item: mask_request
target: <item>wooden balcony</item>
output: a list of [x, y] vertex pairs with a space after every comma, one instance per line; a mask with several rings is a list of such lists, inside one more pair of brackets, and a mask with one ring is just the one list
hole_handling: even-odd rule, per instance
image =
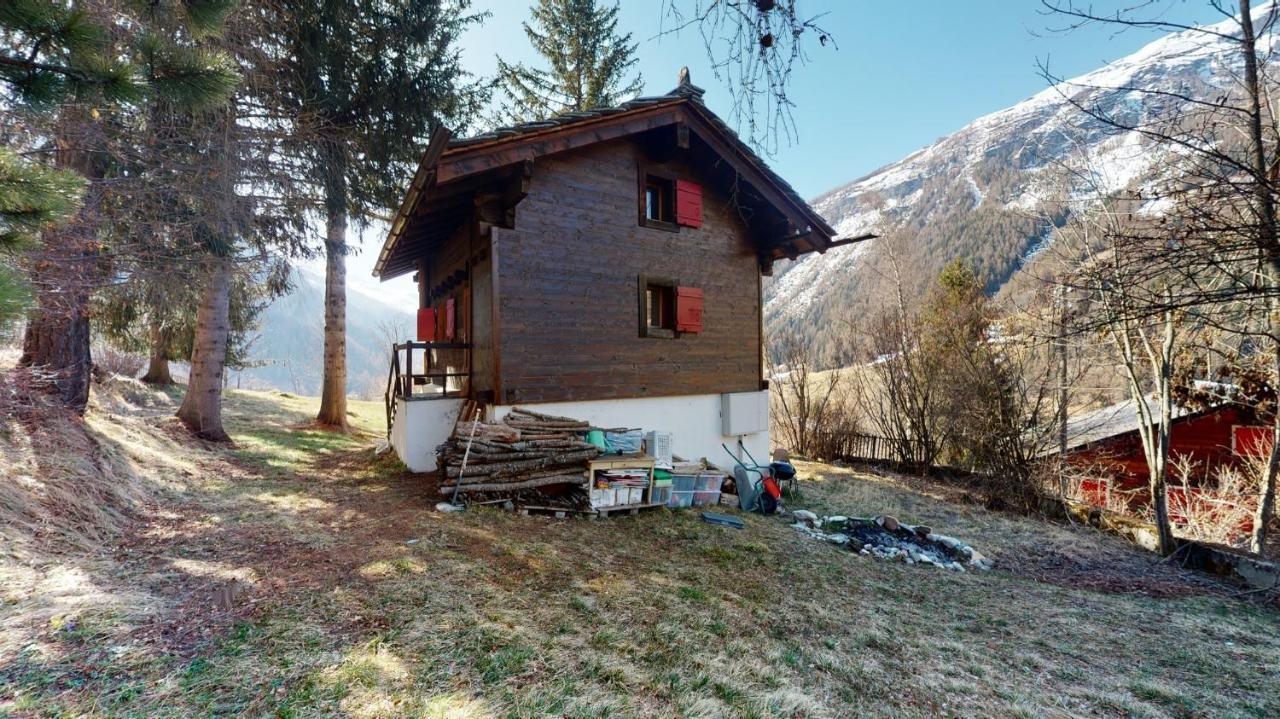
[[414, 401], [469, 397], [470, 381], [471, 344], [454, 342], [409, 342], [394, 345], [385, 395], [388, 435], [394, 422], [397, 400]]

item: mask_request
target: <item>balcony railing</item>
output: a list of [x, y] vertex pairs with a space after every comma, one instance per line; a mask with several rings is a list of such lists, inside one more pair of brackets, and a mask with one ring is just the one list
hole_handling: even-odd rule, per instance
[[452, 342], [409, 342], [394, 344], [385, 397], [388, 438], [395, 418], [397, 399], [411, 401], [466, 397], [470, 390], [471, 344]]

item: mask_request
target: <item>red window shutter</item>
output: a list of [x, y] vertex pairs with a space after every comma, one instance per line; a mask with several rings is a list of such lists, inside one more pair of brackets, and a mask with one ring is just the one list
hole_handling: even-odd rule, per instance
[[454, 297], [449, 297], [446, 302], [445, 338], [450, 341], [454, 340], [456, 335], [456, 301]]
[[436, 311], [432, 308], [419, 308], [417, 315], [417, 340], [423, 342], [435, 341], [436, 337]]
[[1255, 457], [1264, 456], [1269, 453], [1271, 445], [1271, 428], [1264, 426], [1232, 426], [1232, 450], [1235, 455], [1245, 457]]
[[682, 332], [697, 333], [703, 331], [703, 292], [700, 288], [676, 287], [676, 331]]
[[676, 180], [676, 216], [677, 224], [700, 229], [703, 223], [702, 202], [702, 188], [700, 184], [685, 180]]

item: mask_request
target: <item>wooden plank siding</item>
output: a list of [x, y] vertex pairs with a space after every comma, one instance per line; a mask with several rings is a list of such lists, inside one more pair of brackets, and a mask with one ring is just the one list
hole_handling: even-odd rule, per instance
[[[655, 166], [631, 140], [618, 140], [537, 161], [528, 196], [517, 206], [515, 230], [492, 228], [496, 271], [498, 355], [492, 365], [500, 368], [501, 403], [593, 400], [751, 391], [761, 387], [760, 283], [758, 262], [745, 226], [719, 188], [705, 183], [703, 228], [681, 227], [677, 233], [638, 225], [638, 166]], [[705, 292], [704, 332], [669, 339], [639, 337], [636, 281], [640, 275], [674, 279], [681, 285], [700, 288]], [[706, 182], [699, 172], [677, 160], [657, 166], [683, 178]]]

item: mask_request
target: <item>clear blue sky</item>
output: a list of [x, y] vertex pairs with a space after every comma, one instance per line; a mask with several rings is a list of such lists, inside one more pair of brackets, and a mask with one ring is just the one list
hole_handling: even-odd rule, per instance
[[[770, 163], [808, 199], [894, 161], [985, 114], [1007, 107], [1045, 88], [1036, 59], [1048, 60], [1055, 72], [1069, 76], [1082, 74], [1133, 51], [1158, 36], [1138, 29], [1116, 35], [1113, 28], [1088, 28], [1064, 34], [1048, 31], [1064, 25], [1063, 19], [1045, 16], [1039, 0], [875, 0], [799, 0], [799, 10], [806, 16], [826, 13], [821, 22], [837, 40], [838, 50], [812, 46], [809, 63], [796, 71], [792, 95], [799, 141], [779, 148]], [[712, 77], [700, 37], [692, 32], [654, 39], [662, 25], [663, 0], [624, 0], [619, 25], [639, 42], [639, 67], [650, 95], [674, 88], [679, 67], [689, 65], [695, 83], [708, 90], [706, 101], [713, 110], [728, 113], [728, 92]], [[474, 8], [493, 12], [483, 28], [471, 32], [464, 38], [464, 59], [473, 73], [492, 75], [496, 52], [508, 60], [536, 62], [520, 24], [528, 17], [529, 0], [474, 0]], [[1220, 19], [1204, 0], [1166, 0], [1166, 19], [1214, 22]], [[1094, 0], [1095, 11], [1133, 3]], [[694, 0], [673, 0], [688, 8]]]
[[[804, 15], [826, 13], [820, 23], [834, 35], [839, 49], [812, 47], [808, 64], [797, 68], [791, 93], [799, 140], [779, 148], [769, 162], [808, 199], [901, 158], [981, 116], [1017, 103], [1045, 88], [1036, 60], [1047, 60], [1056, 74], [1070, 77], [1088, 72], [1134, 51], [1158, 35], [1135, 29], [1117, 35], [1115, 28], [1089, 27], [1065, 33], [1051, 31], [1064, 25], [1063, 19], [1044, 15], [1040, 0], [875, 0], [799, 0]], [[712, 76], [700, 37], [692, 32], [655, 39], [662, 27], [664, 0], [623, 0], [619, 26], [638, 41], [639, 70], [651, 95], [673, 89], [680, 66], [689, 65], [694, 82], [707, 90], [706, 103], [721, 114], [728, 113], [728, 91]], [[531, 0], [474, 0], [474, 9], [492, 12], [491, 18], [463, 38], [463, 59], [470, 71], [483, 77], [495, 73], [497, 53], [509, 61], [537, 62], [520, 24], [528, 18]], [[363, 251], [349, 259], [355, 287], [413, 307], [415, 291], [407, 277], [383, 284], [368, 277], [386, 230], [380, 227], [365, 233]], [[1205, 0], [1164, 0], [1165, 20], [1212, 22], [1220, 20]], [[1133, 4], [1133, 0], [1094, 0], [1093, 8], [1100, 11]], [[674, 0], [688, 7], [694, 0]]]

